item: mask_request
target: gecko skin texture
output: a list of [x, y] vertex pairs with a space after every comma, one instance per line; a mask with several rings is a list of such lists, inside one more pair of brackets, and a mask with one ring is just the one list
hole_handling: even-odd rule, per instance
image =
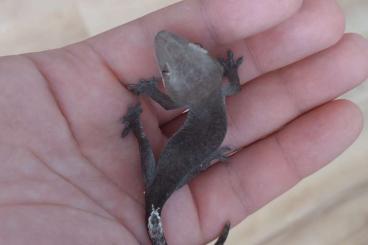
[[[220, 147], [227, 131], [227, 122], [225, 106], [225, 97], [234, 94], [240, 90], [239, 76], [237, 71], [239, 66], [242, 62], [242, 58], [234, 60], [233, 53], [228, 51], [226, 59], [214, 59], [209, 55], [207, 50], [172, 33], [165, 31], [160, 31], [155, 38], [155, 48], [156, 56], [166, 90], [166, 94], [160, 91], [156, 85], [159, 79], [142, 80], [137, 84], [128, 85], [128, 89], [136, 95], [147, 95], [167, 110], [183, 107], [188, 108], [187, 118], [179, 130], [170, 138], [160, 154], [157, 164], [151, 147], [144, 133], [140, 118], [142, 110], [139, 103], [130, 107], [121, 121], [126, 125], [122, 134], [124, 138], [131, 130], [137, 138], [140, 148], [141, 164], [145, 187], [145, 207], [148, 233], [153, 245], [167, 245], [161, 221], [161, 212], [165, 203], [172, 193], [187, 183], [195, 176], [209, 167], [210, 163], [214, 160], [221, 160], [226, 159], [225, 155], [231, 150], [227, 147]], [[231, 225], [227, 223], [215, 244], [219, 245], [224, 244]], [[223, 84], [223, 77], [227, 78], [228, 82]]]

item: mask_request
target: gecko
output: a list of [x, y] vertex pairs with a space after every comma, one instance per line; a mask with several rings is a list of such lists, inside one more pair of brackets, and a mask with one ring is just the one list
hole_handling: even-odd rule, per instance
[[[145, 206], [147, 229], [153, 245], [167, 245], [161, 220], [161, 212], [164, 205], [172, 193], [180, 188], [201, 172], [207, 169], [214, 160], [226, 160], [226, 154], [232, 150], [228, 147], [221, 146], [227, 130], [227, 122], [225, 97], [234, 94], [241, 89], [239, 80], [238, 69], [244, 58], [234, 59], [233, 51], [228, 50], [226, 59], [216, 59], [211, 57], [206, 49], [175, 34], [167, 31], [161, 31], [156, 34], [154, 41], [154, 46], [156, 57], [166, 92], [161, 92], [157, 85], [160, 79], [156, 78], [141, 80], [136, 84], [129, 84], [128, 89], [136, 95], [145, 95], [150, 97], [164, 108], [168, 110], [184, 107], [188, 109], [186, 120], [173, 136], [169, 138], [158, 158], [157, 164], [151, 147], [143, 129], [140, 117], [142, 110], [139, 103], [130, 107], [122, 120], [125, 126], [121, 136], [126, 137], [131, 130], [137, 139], [139, 144], [142, 172], [144, 180], [145, 196]], [[226, 223], [216, 243], [218, 245], [224, 244], [230, 228], [230, 224]], [[229, 82], [223, 83], [224, 76]]]

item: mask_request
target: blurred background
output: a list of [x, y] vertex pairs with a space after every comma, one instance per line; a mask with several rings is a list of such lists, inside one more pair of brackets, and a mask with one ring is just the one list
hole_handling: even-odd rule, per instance
[[[232, 231], [227, 244], [232, 245], [246, 244], [251, 245], [286, 245], [291, 244], [304, 245], [368, 245], [368, 84], [365, 83], [343, 96], [357, 103], [363, 112], [366, 120], [364, 129], [357, 142], [332, 163], [321, 171], [303, 181], [291, 190], [252, 215]], [[0, 56], [55, 48], [81, 40], [119, 25], [153, 11], [179, 1], [177, 0], [142, 0], [138, 1], [124, 0], [65, 0], [61, 1], [29, 0], [0, 0]], [[368, 0], [338, 0], [347, 15], [346, 32], [357, 32], [368, 38]]]

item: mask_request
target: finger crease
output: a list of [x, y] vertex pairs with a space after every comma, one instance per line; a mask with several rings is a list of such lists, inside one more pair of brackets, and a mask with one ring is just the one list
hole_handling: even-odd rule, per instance
[[241, 185], [242, 181], [241, 182], [241, 177], [239, 176], [237, 171], [233, 171], [231, 164], [232, 163], [219, 163], [222, 165], [227, 177], [228, 183], [234, 195], [237, 199], [243, 209], [245, 214], [247, 215], [251, 213], [251, 208], [252, 206], [249, 201], [245, 201], [244, 195], [242, 195], [242, 193], [243, 192], [240, 190], [244, 188], [237, 188], [235, 183], [238, 183], [238, 185]]
[[299, 170], [297, 167], [297, 164], [288, 157], [288, 155], [285, 150], [279, 138], [277, 133], [272, 136], [271, 136], [279, 149], [279, 151], [281, 154], [285, 164], [287, 165], [287, 167], [294, 176], [295, 177], [297, 182], [299, 182], [302, 178], [303, 180], [303, 175]]
[[293, 107], [296, 114], [297, 115], [301, 115], [305, 111], [301, 105], [300, 105], [293, 92], [291, 91], [289, 85], [288, 87], [288, 82], [285, 76], [284, 75], [282, 70], [278, 70], [280, 71], [275, 71], [273, 74], [276, 79], [277, 79], [278, 83], [282, 86], [284, 91], [290, 102], [289, 105], [290, 103]]

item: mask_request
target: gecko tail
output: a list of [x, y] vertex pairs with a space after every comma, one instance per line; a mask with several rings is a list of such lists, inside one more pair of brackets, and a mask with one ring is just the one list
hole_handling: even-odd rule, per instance
[[230, 229], [230, 223], [226, 223], [218, 239], [215, 244], [216, 245], [224, 245], [225, 242], [228, 236]]

